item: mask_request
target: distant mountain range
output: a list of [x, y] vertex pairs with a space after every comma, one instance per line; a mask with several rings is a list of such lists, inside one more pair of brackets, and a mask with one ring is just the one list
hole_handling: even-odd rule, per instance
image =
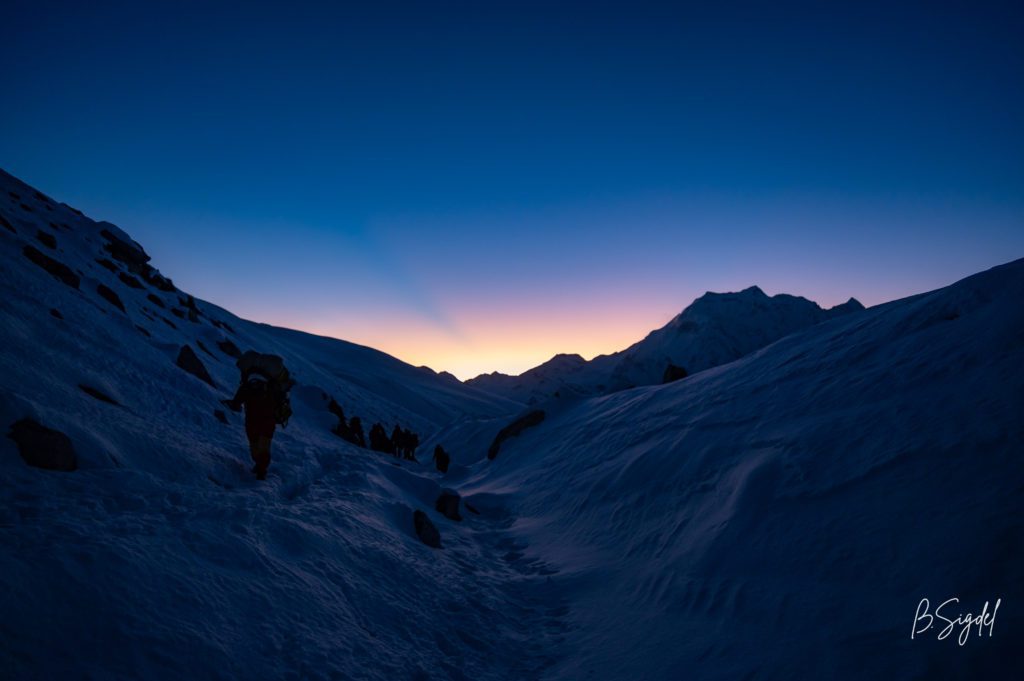
[[854, 298], [827, 310], [802, 297], [784, 294], [769, 296], [755, 285], [739, 292], [727, 293], [705, 293], [664, 326], [626, 349], [609, 355], [602, 355], [588, 361], [576, 354], [560, 354], [516, 377], [496, 372], [467, 380], [468, 384], [500, 396], [530, 404], [534, 404], [563, 393], [602, 394], [638, 386], [662, 383], [670, 366], [681, 368], [691, 374], [735, 360], [796, 331], [838, 316], [863, 310], [864, 306]]

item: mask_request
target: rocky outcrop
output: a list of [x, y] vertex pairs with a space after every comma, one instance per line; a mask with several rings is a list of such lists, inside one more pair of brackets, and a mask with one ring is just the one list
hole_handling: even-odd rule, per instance
[[79, 384], [79, 388], [84, 392], [95, 399], [116, 406], [120, 406], [118, 402], [108, 395], [97, 389], [91, 386], [83, 384]]
[[36, 235], [37, 240], [49, 249], [56, 249], [57, 245], [56, 237], [54, 235], [42, 230], [37, 230]]
[[209, 373], [199, 358], [189, 345], [184, 345], [180, 350], [176, 360], [176, 365], [180, 368], [215, 388], [217, 387]]
[[435, 509], [447, 518], [454, 521], [461, 521], [462, 517], [459, 511], [460, 501], [460, 495], [452, 490], [444, 489], [438, 498], [435, 503]]
[[493, 460], [498, 455], [501, 445], [508, 439], [519, 436], [525, 430], [539, 424], [545, 419], [545, 413], [543, 410], [534, 410], [522, 416], [503, 428], [499, 432], [492, 443], [488, 451], [488, 459]]
[[227, 356], [237, 359], [241, 357], [242, 353], [240, 350], [232, 341], [226, 339], [222, 341], [218, 341], [217, 346]]
[[32, 262], [43, 269], [63, 283], [73, 288], [78, 289], [80, 284], [80, 278], [66, 265], [44, 254], [34, 247], [26, 244], [23, 249], [23, 254]]
[[72, 442], [66, 434], [44, 426], [30, 418], [24, 418], [12, 424], [8, 436], [15, 441], [22, 459], [30, 466], [49, 470], [69, 472], [77, 469], [77, 458]]
[[433, 548], [441, 548], [441, 542], [440, 533], [425, 512], [420, 510], [416, 510], [413, 515], [414, 526], [416, 534], [421, 541], [426, 545]]
[[123, 303], [117, 294], [112, 289], [100, 283], [97, 287], [97, 292], [102, 298], [122, 312], [126, 312]]
[[676, 365], [671, 363], [668, 363], [662, 377], [662, 384], [670, 383], [687, 377], [688, 373], [685, 368]]
[[120, 272], [118, 275], [119, 280], [128, 287], [136, 289], [140, 289], [144, 288], [143, 284], [135, 277], [124, 272]]

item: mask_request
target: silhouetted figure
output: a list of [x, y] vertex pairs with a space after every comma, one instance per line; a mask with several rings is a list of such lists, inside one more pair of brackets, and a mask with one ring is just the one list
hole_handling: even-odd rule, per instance
[[339, 403], [332, 397], [328, 406], [328, 411], [337, 416], [338, 422], [331, 431], [347, 441], [351, 441], [351, 436], [346, 418], [343, 409]]
[[358, 446], [366, 449], [366, 440], [362, 426], [360, 417], [354, 415], [349, 423], [348, 429], [349, 441]]
[[233, 399], [221, 401], [235, 412], [244, 407], [245, 413], [245, 428], [254, 465], [252, 469], [258, 480], [264, 480], [271, 460], [271, 443], [277, 424], [286, 425], [291, 413], [287, 393], [293, 383], [280, 357], [248, 351], [236, 363], [241, 372], [240, 384]]
[[450, 456], [439, 443], [435, 448], [432, 459], [436, 466], [437, 470], [443, 473], [447, 473], [450, 462]]
[[328, 407], [328, 411], [338, 417], [340, 421], [345, 421], [346, 419], [343, 409], [339, 403], [332, 397], [331, 398]]
[[390, 439], [390, 453], [397, 457], [402, 455], [404, 447], [403, 434], [402, 430], [399, 425], [396, 424], [392, 431]]
[[407, 459], [411, 461], [416, 461], [415, 452], [419, 445], [419, 435], [408, 430], [404, 430], [407, 446]]
[[369, 445], [372, 450], [384, 453], [391, 453], [391, 442], [382, 424], [378, 422], [373, 425], [369, 432]]

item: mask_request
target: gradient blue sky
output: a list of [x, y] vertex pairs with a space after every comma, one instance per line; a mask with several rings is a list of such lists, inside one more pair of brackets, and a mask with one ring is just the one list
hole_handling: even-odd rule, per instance
[[494, 369], [519, 372], [561, 351], [592, 355], [622, 348], [664, 323], [704, 290], [737, 290], [756, 283], [768, 292], [791, 292], [831, 305], [855, 296], [869, 305], [944, 285], [978, 270], [1024, 256], [1024, 11], [1023, 3], [578, 3], [250, 3], [56, 3], [16, 0], [5, 3], [0, 34], [4, 97], [0, 105], [0, 166], [90, 215], [125, 227], [182, 288], [245, 316], [373, 345], [409, 361], [466, 377]]

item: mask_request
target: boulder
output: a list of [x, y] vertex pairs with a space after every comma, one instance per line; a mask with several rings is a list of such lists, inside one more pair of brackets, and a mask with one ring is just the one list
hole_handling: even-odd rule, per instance
[[155, 305], [160, 308], [165, 308], [165, 305], [162, 299], [157, 296], [153, 294], [147, 294], [147, 300]]
[[29, 466], [50, 470], [69, 472], [77, 469], [77, 458], [71, 439], [62, 432], [48, 428], [29, 418], [24, 418], [13, 424], [8, 435], [16, 443], [22, 458]]
[[143, 285], [136, 277], [124, 272], [120, 272], [118, 275], [119, 280], [128, 287], [136, 289], [142, 289]]
[[685, 368], [669, 363], [668, 363], [662, 377], [662, 384], [670, 383], [687, 377], [688, 373]]
[[441, 548], [441, 544], [440, 533], [425, 512], [420, 510], [416, 510], [413, 515], [414, 526], [417, 535], [422, 542], [426, 545], [433, 548]]
[[241, 357], [242, 353], [238, 347], [230, 340], [218, 341], [217, 345], [222, 352], [230, 357], [237, 359]]
[[56, 249], [57, 245], [56, 237], [54, 235], [42, 230], [37, 230], [36, 235], [37, 240], [45, 246], [51, 249]]
[[461, 521], [462, 517], [459, 512], [460, 499], [460, 495], [452, 490], [444, 489], [438, 498], [435, 503], [435, 509], [450, 520], [457, 521]]
[[176, 360], [176, 365], [180, 368], [215, 388], [217, 387], [209, 373], [196, 354], [189, 345], [184, 345], [180, 350]]
[[124, 305], [118, 295], [111, 289], [100, 283], [97, 287], [97, 293], [105, 300], [122, 312], [126, 312]]
[[91, 386], [84, 384], [79, 384], [79, 388], [84, 392], [95, 399], [116, 406], [120, 406], [118, 402], [111, 397], [99, 390]]
[[78, 290], [80, 282], [79, 276], [72, 271], [68, 266], [44, 254], [32, 246], [26, 245], [23, 249], [23, 254], [31, 261], [65, 284]]
[[151, 258], [145, 252], [143, 248], [134, 241], [130, 242], [120, 238], [108, 229], [101, 230], [101, 236], [109, 242], [103, 247], [114, 259], [125, 263], [131, 267], [139, 268], [148, 263]]
[[1, 226], [13, 233], [17, 233], [17, 231], [7, 219], [2, 215], [0, 215], [0, 226]]

